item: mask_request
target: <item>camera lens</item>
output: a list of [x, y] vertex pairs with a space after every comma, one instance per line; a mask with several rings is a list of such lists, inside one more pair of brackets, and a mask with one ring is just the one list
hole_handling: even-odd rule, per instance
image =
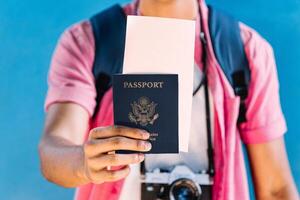
[[172, 183], [170, 187], [169, 196], [170, 200], [200, 200], [201, 194], [201, 190], [200, 186], [193, 181], [189, 179], [178, 179]]

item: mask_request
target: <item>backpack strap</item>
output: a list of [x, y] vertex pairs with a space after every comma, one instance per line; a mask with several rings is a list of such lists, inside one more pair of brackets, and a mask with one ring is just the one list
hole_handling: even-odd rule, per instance
[[234, 90], [235, 95], [240, 97], [240, 106], [239, 111], [238, 124], [246, 121], [246, 108], [245, 101], [248, 95], [248, 89], [251, 77], [249, 65], [247, 58], [245, 54], [244, 45], [241, 37], [240, 32], [239, 22], [230, 16], [221, 12], [210, 6], [209, 7], [209, 24], [210, 34], [215, 55], [221, 67], [229, 82]]
[[117, 4], [91, 17], [90, 21], [93, 31], [95, 43], [95, 53], [93, 69], [93, 73], [95, 78], [95, 82], [97, 93], [96, 101], [97, 103], [95, 111], [97, 111], [99, 107], [99, 104], [105, 92], [111, 87], [112, 83], [112, 74], [118, 73], [122, 72], [125, 44], [126, 28], [126, 16], [123, 9], [120, 5]]

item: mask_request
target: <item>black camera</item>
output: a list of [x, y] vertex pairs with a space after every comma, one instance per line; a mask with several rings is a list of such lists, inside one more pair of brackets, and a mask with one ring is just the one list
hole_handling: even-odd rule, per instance
[[212, 181], [210, 176], [206, 172], [196, 174], [191, 171], [187, 166], [183, 165], [175, 166], [173, 170], [169, 172], [161, 170], [157, 168], [151, 172], [145, 172], [142, 177], [142, 186], [141, 188], [142, 200], [207, 200], [211, 199], [211, 189]]

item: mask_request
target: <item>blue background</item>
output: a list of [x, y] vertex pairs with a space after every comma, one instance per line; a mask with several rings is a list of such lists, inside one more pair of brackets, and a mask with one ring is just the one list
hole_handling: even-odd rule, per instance
[[[44, 116], [43, 109], [43, 103], [47, 87], [46, 82], [47, 72], [51, 55], [60, 34], [68, 26], [91, 15], [116, 2], [127, 2], [114, 0], [66, 0], [62, 1], [52, 0], [31, 0], [25, 1], [9, 0], [0, 0], [0, 132], [1, 136], [0, 147], [0, 199], [9, 200], [26, 199], [30, 200], [43, 199], [71, 199], [73, 195], [73, 189], [63, 189], [45, 181], [40, 174], [37, 150], [37, 146], [42, 130]], [[300, 0], [294, 0], [246, 0], [215, 0], [210, 2], [222, 8], [256, 29], [273, 45], [277, 59], [279, 76], [281, 84], [281, 96], [283, 109], [289, 126], [289, 133], [285, 136], [292, 169], [298, 188], [300, 187], [300, 149], [298, 131], [299, 121], [300, 81], [299, 75], [300, 71]]]

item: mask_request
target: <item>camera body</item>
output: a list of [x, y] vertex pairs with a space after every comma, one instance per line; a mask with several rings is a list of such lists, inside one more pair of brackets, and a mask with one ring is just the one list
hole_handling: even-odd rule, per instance
[[155, 169], [151, 172], [145, 172], [142, 176], [142, 200], [190, 200], [202, 200], [211, 198], [211, 190], [212, 180], [210, 176], [205, 171], [196, 174], [191, 171], [187, 166], [183, 165], [177, 165], [171, 172], [161, 171], [159, 168]]

